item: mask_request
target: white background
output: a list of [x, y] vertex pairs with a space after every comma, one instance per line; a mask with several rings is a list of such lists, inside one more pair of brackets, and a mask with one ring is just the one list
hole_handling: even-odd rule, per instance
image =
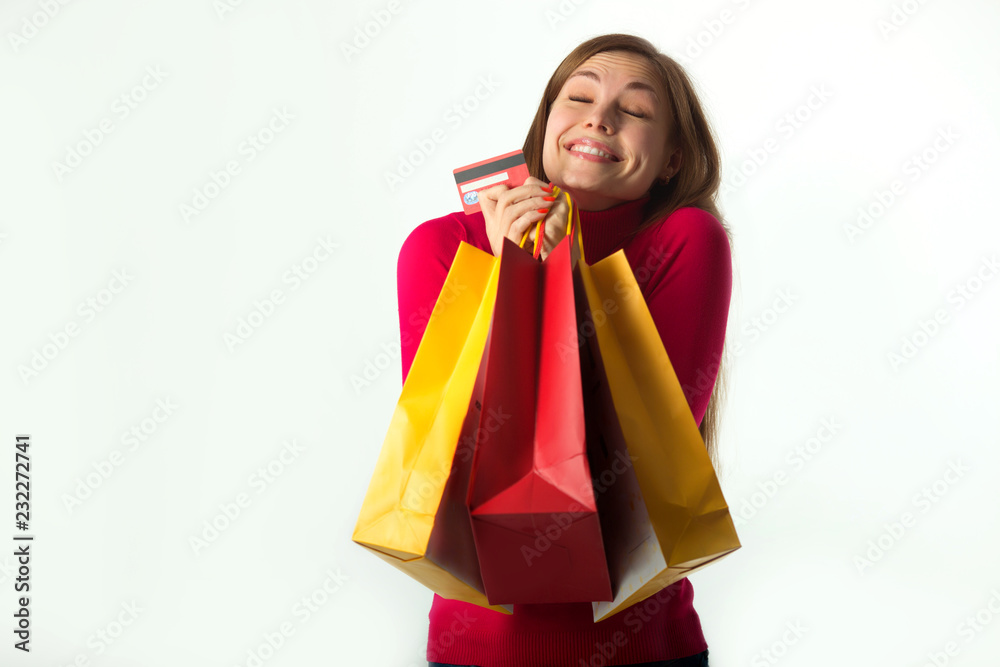
[[[247, 0], [225, 11], [211, 1], [138, 2], [95, 0], [70, 4], [6, 1], [0, 9], [0, 310], [3, 314], [0, 377], [1, 496], [13, 535], [14, 436], [32, 436], [31, 655], [13, 650], [15, 546], [0, 548], [1, 665], [244, 665], [282, 624], [295, 630], [263, 665], [422, 665], [431, 593], [349, 540], [401, 384], [395, 276], [398, 248], [417, 223], [460, 209], [451, 169], [520, 147], [548, 76], [576, 43], [605, 32], [637, 32], [687, 65], [720, 139], [728, 190], [720, 204], [733, 233], [736, 277], [729, 331], [732, 372], [722, 435], [722, 481], [744, 548], [691, 578], [714, 665], [826, 665], [993, 665], [1000, 650], [997, 328], [1000, 281], [988, 263], [1000, 250], [995, 200], [1000, 109], [1000, 6], [985, 0], [898, 4], [889, 1], [799, 2], [453, 2], [347, 3]], [[241, 168], [194, 216], [181, 213], [231, 159]], [[385, 179], [440, 127], [445, 136], [396, 187]], [[224, 530], [196, 550], [191, 540], [238, 498], [250, 499]], [[225, 342], [275, 289], [282, 298], [239, 345]], [[878, 213], [860, 234], [847, 233], [863, 207]], [[308, 261], [322, 240], [338, 246], [324, 261]], [[279, 132], [267, 134], [276, 110], [292, 115]], [[287, 277], [295, 265], [315, 269], [298, 285]], [[268, 143], [250, 159], [247, 138], [259, 134]], [[71, 151], [84, 153], [73, 169], [56, 173]], [[269, 465], [280, 472], [264, 485], [255, 471]], [[474, 97], [479, 81], [493, 77], [494, 91]], [[273, 463], [292, 440], [300, 451]], [[301, 599], [322, 600], [307, 617]], [[93, 140], [103, 118], [114, 128]]]

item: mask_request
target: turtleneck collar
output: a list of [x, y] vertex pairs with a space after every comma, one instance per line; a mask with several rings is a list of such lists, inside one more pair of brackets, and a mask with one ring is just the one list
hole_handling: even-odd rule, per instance
[[623, 203], [601, 211], [579, 211], [580, 229], [583, 236], [584, 251], [587, 263], [591, 264], [604, 258], [616, 251], [624, 241], [626, 236], [642, 223], [643, 209], [650, 199], [650, 195], [646, 194], [641, 198]]

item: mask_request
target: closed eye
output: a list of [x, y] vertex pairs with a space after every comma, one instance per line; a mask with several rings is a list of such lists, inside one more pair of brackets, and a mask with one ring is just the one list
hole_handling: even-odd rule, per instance
[[[623, 111], [628, 114], [638, 118], [643, 118], [646, 116], [640, 112], [635, 112], [622, 108], [622, 112]], [[572, 101], [588, 103], [592, 102], [592, 100], [578, 97], [572, 97], [572, 96], [568, 98]]]

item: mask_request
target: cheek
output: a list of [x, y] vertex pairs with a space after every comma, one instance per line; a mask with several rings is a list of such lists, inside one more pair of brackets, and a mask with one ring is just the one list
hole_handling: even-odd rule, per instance
[[558, 117], [553, 117], [551, 114], [546, 125], [545, 135], [543, 141], [543, 159], [555, 160], [558, 156], [558, 144], [560, 137], [561, 131]]
[[664, 157], [664, 146], [665, 138], [660, 133], [652, 131], [646, 131], [637, 134], [633, 139], [632, 146], [634, 146], [644, 168], [659, 168], [662, 164]]
[[579, 113], [575, 112], [563, 105], [556, 104], [551, 108], [547, 122], [547, 129], [554, 131], [558, 134], [566, 132], [570, 128], [579, 121]]
[[546, 126], [544, 144], [547, 148], [554, 147], [558, 140], [560, 132], [560, 117], [554, 112], [550, 114]]

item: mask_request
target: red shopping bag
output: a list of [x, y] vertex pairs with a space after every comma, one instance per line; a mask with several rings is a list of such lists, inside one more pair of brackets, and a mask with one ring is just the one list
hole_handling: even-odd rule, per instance
[[482, 391], [480, 419], [468, 495], [474, 538], [487, 598], [491, 604], [512, 604], [611, 601], [613, 597], [588, 461], [580, 359], [576, 335], [577, 314], [573, 270], [579, 254], [565, 238], [542, 263], [512, 241], [505, 239], [500, 261], [496, 303], [485, 352], [485, 381]]

